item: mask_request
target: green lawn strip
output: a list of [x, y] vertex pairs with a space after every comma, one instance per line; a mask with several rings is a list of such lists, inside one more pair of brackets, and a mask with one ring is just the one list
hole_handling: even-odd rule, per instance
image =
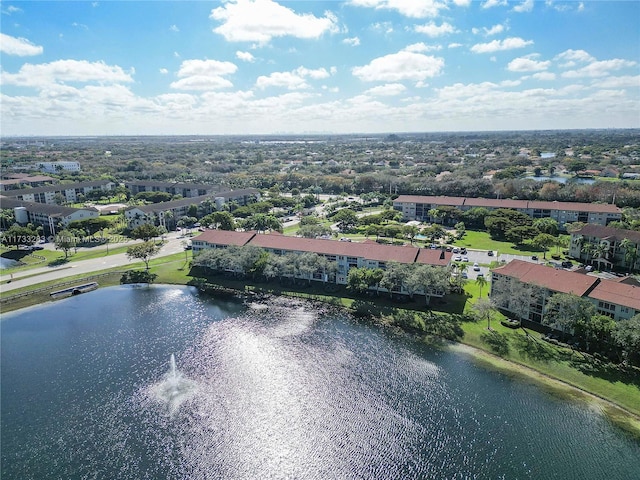
[[[129, 270], [144, 269], [145, 267], [143, 262], [136, 262], [125, 265], [118, 266], [85, 274], [80, 274], [40, 283], [36, 282], [30, 285], [6, 292], [0, 292], [0, 299], [5, 299], [20, 294], [44, 288], [48, 288], [45, 293], [46, 301], [50, 301], [48, 287], [53, 287], [60, 284], [75, 281], [82, 283], [81, 281], [90, 278], [95, 275], [112, 272], [121, 272]], [[187, 277], [186, 274], [182, 274], [180, 268], [185, 269], [185, 253], [177, 253], [171, 255], [155, 258], [151, 260], [150, 265], [151, 271], [155, 273], [154, 269], [158, 270], [158, 274], [164, 275], [168, 283], [179, 283], [184, 284], [192, 277]], [[1, 307], [3, 312], [41, 303], [43, 298], [41, 294], [35, 293], [25, 297], [25, 301], [14, 300], [10, 302], [3, 302]], [[100, 286], [107, 286], [118, 284], [121, 274], [117, 273], [118, 282], [107, 284], [99, 280]], [[173, 277], [176, 281], [168, 281]], [[191, 256], [189, 252], [189, 261]], [[14, 306], [18, 304], [22, 306]]]
[[[21, 257], [20, 261], [28, 264], [5, 269], [3, 270], [3, 274], [8, 274], [26, 271], [37, 268], [53, 265], [62, 265], [69, 262], [87, 260], [123, 253], [127, 251], [128, 246], [121, 246], [107, 249], [93, 250], [82, 250], [75, 253], [71, 252], [66, 260], [64, 253], [60, 251], [41, 250]], [[44, 257], [44, 260], [36, 257]], [[8, 258], [13, 257], [4, 255]]]

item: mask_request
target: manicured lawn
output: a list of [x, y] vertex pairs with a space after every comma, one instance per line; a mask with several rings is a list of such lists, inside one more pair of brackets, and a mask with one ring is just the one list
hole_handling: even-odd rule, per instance
[[520, 255], [529, 255], [533, 252], [542, 254], [542, 251], [525, 245], [515, 245], [510, 242], [493, 240], [487, 232], [481, 231], [473, 231], [467, 230], [465, 236], [460, 240], [455, 240], [454, 245], [473, 249], [486, 250], [493, 250], [502, 253]]

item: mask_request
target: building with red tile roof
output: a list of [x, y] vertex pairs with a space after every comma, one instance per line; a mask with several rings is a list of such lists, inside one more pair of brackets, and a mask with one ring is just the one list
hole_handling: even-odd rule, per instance
[[514, 260], [507, 264], [492, 270], [492, 279], [491, 296], [501, 308], [533, 322], [541, 323], [544, 316], [547, 302], [552, 295], [558, 293], [570, 294], [589, 299], [596, 307], [600, 313], [608, 315], [617, 320], [628, 318], [640, 313], [640, 287], [621, 282], [550, 267], [520, 260]]
[[464, 211], [477, 207], [486, 208], [490, 210], [505, 208], [516, 210], [526, 214], [535, 219], [540, 218], [554, 218], [562, 228], [566, 223], [581, 222], [602, 225], [621, 219], [622, 213], [621, 209], [611, 204], [582, 203], [574, 202], [555, 202], [503, 199], [432, 196], [401, 195], [394, 200], [393, 206], [395, 210], [402, 212], [404, 220], [434, 221], [429, 214], [429, 210], [444, 206], [452, 206]]
[[[569, 255], [582, 261], [596, 264], [601, 263], [614, 268], [627, 269], [631, 271], [640, 271], [640, 232], [596, 225], [586, 225], [578, 231], [572, 232], [569, 251]], [[587, 246], [595, 247], [604, 246], [602, 257], [594, 258]], [[625, 247], [624, 239], [629, 240], [629, 244]]]
[[264, 234], [259, 234], [255, 232], [244, 232], [213, 230], [208, 230], [192, 239], [193, 250], [195, 255], [204, 250], [215, 248], [224, 248], [231, 245], [238, 246], [250, 245], [262, 248], [271, 253], [278, 255], [297, 253], [315, 253], [337, 263], [336, 284], [346, 284], [349, 268], [386, 268], [387, 263], [392, 262], [407, 264], [415, 263], [440, 267], [448, 267], [452, 259], [452, 253], [441, 250], [422, 249], [418, 247], [409, 245], [403, 246], [381, 244], [371, 240], [360, 242], [341, 241], [324, 239], [315, 239], [287, 236], [278, 233]]

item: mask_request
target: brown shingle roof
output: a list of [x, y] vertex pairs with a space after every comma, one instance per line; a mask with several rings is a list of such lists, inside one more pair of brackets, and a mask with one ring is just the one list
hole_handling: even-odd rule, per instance
[[531, 284], [546, 288], [552, 291], [583, 296], [600, 280], [598, 278], [574, 272], [558, 269], [520, 260], [513, 260], [504, 266], [494, 269], [493, 272], [517, 279], [524, 283]]
[[590, 203], [568, 202], [546, 201], [529, 201], [529, 208], [534, 209], [562, 210], [569, 211], [591, 212], [600, 213], [612, 213], [621, 214], [621, 208], [611, 204], [598, 204]]
[[218, 245], [227, 245], [242, 246], [248, 243], [256, 233], [255, 231], [242, 232], [222, 230], [205, 230], [205, 231], [191, 240], [193, 241], [201, 241]]
[[629, 285], [618, 282], [606, 280], [603, 280], [590, 292], [589, 297], [599, 300], [631, 308], [640, 311], [640, 287], [633, 285]]
[[602, 239], [611, 239], [619, 242], [626, 238], [635, 243], [640, 244], [640, 232], [596, 225], [592, 224], [587, 224], [582, 229], [575, 233], [575, 235], [581, 235], [587, 237], [594, 237]]
[[464, 206], [473, 207], [503, 208], [514, 209], [526, 209], [529, 202], [526, 200], [500, 199], [476, 198], [465, 198]]
[[249, 244], [265, 248], [304, 252], [314, 252], [319, 254], [356, 257], [386, 262], [395, 261], [402, 263], [414, 263], [419, 249], [415, 247], [383, 245], [373, 242], [344, 242], [333, 240], [311, 239], [270, 234], [256, 235]]
[[424, 249], [420, 249], [418, 256], [416, 260], [417, 263], [440, 266], [444, 266], [448, 265], [451, 261], [452, 256], [452, 252], [448, 252], [438, 249], [426, 249], [422, 248]]
[[394, 202], [413, 203], [430, 204], [439, 205], [462, 206], [465, 200], [465, 197], [441, 196], [423, 196], [405, 195], [401, 195], [395, 199]]

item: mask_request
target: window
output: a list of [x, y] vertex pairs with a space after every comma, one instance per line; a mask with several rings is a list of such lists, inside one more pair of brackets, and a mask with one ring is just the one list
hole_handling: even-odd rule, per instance
[[598, 308], [604, 309], [606, 310], [615, 311], [616, 307], [615, 304], [607, 303], [609, 302], [599, 301], [598, 306]]

